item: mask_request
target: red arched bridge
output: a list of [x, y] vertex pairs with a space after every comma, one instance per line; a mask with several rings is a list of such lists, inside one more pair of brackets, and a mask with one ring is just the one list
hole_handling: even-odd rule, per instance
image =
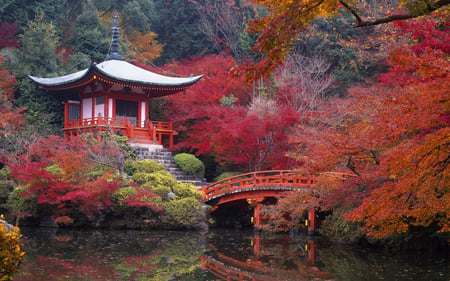
[[[261, 205], [266, 198], [275, 198], [286, 197], [292, 191], [309, 189], [315, 187], [315, 179], [304, 177], [290, 170], [274, 170], [270, 171], [264, 171], [248, 173], [235, 176], [216, 182], [207, 186], [202, 186], [202, 198], [203, 202], [212, 206], [213, 213], [220, 205], [239, 200], [246, 200], [248, 204], [254, 206], [254, 211], [253, 222], [255, 228], [260, 228], [261, 224], [261, 216], [260, 211]], [[309, 223], [308, 230], [313, 232], [315, 228], [315, 211], [311, 210], [308, 216]]]

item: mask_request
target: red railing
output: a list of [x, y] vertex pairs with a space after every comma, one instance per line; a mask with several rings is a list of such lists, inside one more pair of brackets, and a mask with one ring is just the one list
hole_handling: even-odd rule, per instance
[[102, 131], [110, 129], [114, 132], [116, 131], [120, 131], [131, 140], [138, 141], [152, 142], [158, 144], [163, 144], [163, 136], [169, 139], [168, 143], [169, 149], [173, 144], [173, 135], [177, 135], [177, 132], [173, 130], [173, 124], [169, 122], [150, 121], [146, 121], [143, 127], [136, 127], [126, 118], [123, 117], [117, 118], [93, 117], [95, 118], [86, 118], [74, 120], [69, 120], [65, 122], [64, 131], [65, 136], [71, 137], [70, 136], [88, 132], [91, 133]]
[[154, 127], [161, 131], [162, 130], [173, 131], [173, 124], [170, 122], [166, 122], [152, 121], [148, 121], [149, 125], [150, 126]]
[[102, 126], [123, 127], [127, 126], [125, 122], [129, 120], [125, 118], [111, 118], [99, 117], [95, 117], [93, 118], [86, 118], [74, 120], [70, 120], [66, 121], [65, 128], [66, 129], [85, 127]]
[[227, 193], [237, 192], [242, 189], [266, 187], [269, 186], [280, 186], [290, 188], [304, 188], [315, 184], [315, 179], [303, 177], [289, 170], [275, 170], [271, 171], [262, 171], [243, 174], [231, 177], [206, 186], [202, 186], [202, 200], [206, 201], [213, 197], [218, 197]]

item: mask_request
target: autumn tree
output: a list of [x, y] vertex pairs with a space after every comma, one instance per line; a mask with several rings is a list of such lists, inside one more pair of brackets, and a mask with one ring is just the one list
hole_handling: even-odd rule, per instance
[[15, 108], [12, 103], [13, 99], [13, 93], [15, 89], [16, 82], [15, 75], [11, 74], [9, 70], [5, 68], [4, 63], [4, 58], [0, 56], [0, 145], [1, 143], [0, 152], [0, 156], [7, 154], [9, 144], [8, 135], [10, 135], [17, 131], [23, 125], [25, 121], [22, 115], [24, 108]]
[[[304, 202], [322, 210], [354, 210], [345, 217], [351, 221], [364, 224], [364, 229], [369, 236], [386, 237], [394, 233], [405, 233], [414, 228], [426, 228], [439, 233], [448, 232], [449, 152], [449, 127], [448, 64], [449, 51], [448, 46], [448, 27], [444, 24], [446, 16], [397, 23], [399, 42], [392, 42], [393, 46], [388, 61], [390, 67], [388, 72], [379, 76], [379, 81], [373, 85], [353, 87], [348, 97], [332, 99], [325, 110], [320, 114], [309, 116], [305, 122], [299, 124], [301, 134], [297, 135], [297, 157], [305, 163], [304, 170], [314, 175], [330, 171], [342, 173], [350, 173], [354, 175], [337, 188], [329, 188], [330, 184], [319, 184], [317, 187], [320, 192]], [[291, 202], [292, 209], [300, 208]]]
[[[108, 165], [115, 163], [110, 159], [118, 159], [117, 155], [119, 151], [113, 146], [104, 147], [107, 143], [89, 144], [80, 138], [74, 138], [68, 141], [55, 136], [51, 136], [46, 139], [41, 139], [28, 147], [27, 153], [8, 158], [7, 164], [12, 170], [12, 177], [19, 185], [20, 196], [29, 199], [36, 198], [37, 212], [32, 215], [51, 216], [55, 219], [59, 217], [64, 218], [64, 222], [75, 220], [78, 213], [82, 213], [90, 220], [102, 215], [111, 210], [113, 204], [110, 197], [119, 188], [123, 186], [121, 179], [116, 173], [117, 167]], [[108, 152], [110, 161], [103, 163], [98, 155], [102, 155]], [[20, 213], [20, 205], [16, 211]]]
[[[450, 2], [447, 0], [440, 0], [428, 1], [422, 0], [418, 1], [406, 0], [400, 1], [396, 7], [394, 6], [390, 14], [382, 15], [378, 15], [372, 20], [370, 12], [365, 7], [373, 2], [365, 1], [358, 3], [355, 1], [319, 0], [305, 1], [301, 0], [289, 1], [277, 1], [255, 0], [252, 2], [266, 7], [269, 11], [268, 15], [264, 17], [252, 20], [249, 28], [250, 32], [260, 33], [254, 49], [264, 55], [264, 58], [256, 64], [252, 64], [247, 67], [248, 74], [248, 80], [254, 80], [262, 76], [267, 76], [271, 74], [275, 66], [282, 64], [300, 33], [315, 19], [319, 17], [329, 17], [337, 15], [340, 13], [350, 13], [355, 19], [355, 27], [361, 27], [377, 25], [389, 22], [417, 17], [431, 13], [440, 10], [445, 10]], [[377, 1], [373, 5], [380, 5]]]
[[[374, 116], [378, 126], [373, 132], [381, 145], [387, 146], [382, 155], [379, 172], [389, 179], [379, 189], [375, 190], [363, 204], [347, 216], [352, 220], [363, 222], [369, 235], [383, 237], [393, 233], [405, 233], [413, 227], [426, 227], [441, 233], [446, 233], [450, 231], [449, 203], [450, 195], [450, 131], [449, 127], [450, 105], [448, 70], [450, 51], [446, 42], [450, 39], [448, 26], [442, 24], [446, 17], [439, 18], [423, 19], [418, 21], [398, 23], [399, 29], [411, 38], [411, 43], [407, 46], [393, 50], [390, 60], [391, 70], [381, 77], [378, 92], [384, 105]], [[395, 118], [389, 117], [391, 112], [395, 112]], [[385, 87], [391, 89], [386, 92]]]

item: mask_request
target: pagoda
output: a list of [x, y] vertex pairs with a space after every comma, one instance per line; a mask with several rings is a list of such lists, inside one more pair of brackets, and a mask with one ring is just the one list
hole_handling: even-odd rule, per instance
[[94, 62], [86, 69], [67, 75], [50, 78], [28, 76], [43, 89], [50, 93], [61, 96], [64, 101], [64, 137], [68, 138], [85, 133], [89, 133], [100, 138], [101, 131], [109, 131], [114, 134], [125, 135], [133, 143], [159, 144], [169, 148], [173, 146], [173, 137], [178, 134], [173, 128], [173, 124], [169, 122], [150, 121], [149, 105], [152, 98], [166, 96], [182, 92], [201, 79], [202, 75], [184, 78], [167, 76], [154, 73], [127, 62], [119, 53], [119, 42], [118, 15], [115, 13], [112, 31], [112, 41], [110, 51], [105, 60], [98, 64]]

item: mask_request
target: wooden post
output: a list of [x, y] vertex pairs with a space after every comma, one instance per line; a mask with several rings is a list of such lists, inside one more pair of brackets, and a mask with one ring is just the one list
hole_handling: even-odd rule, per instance
[[254, 228], [259, 229], [260, 229], [261, 225], [261, 219], [260, 208], [260, 204], [258, 203], [256, 203], [254, 209]]
[[173, 146], [173, 133], [170, 133], [169, 138], [169, 148], [171, 149]]
[[316, 210], [313, 208], [308, 211], [308, 235], [311, 236], [315, 235], [316, 223]]
[[261, 228], [261, 221], [262, 223], [261, 216], [261, 207], [263, 200], [264, 202], [264, 197], [260, 197], [262, 198], [250, 199], [247, 200], [254, 206], [254, 214], [253, 219], [254, 227], [257, 231], [258, 230]]
[[68, 128], [68, 102], [63, 102], [64, 106], [64, 128]]

